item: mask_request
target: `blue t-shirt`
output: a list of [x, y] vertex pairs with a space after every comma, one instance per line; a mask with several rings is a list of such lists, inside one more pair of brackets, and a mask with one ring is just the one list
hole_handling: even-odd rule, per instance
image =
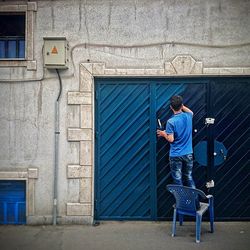
[[172, 116], [168, 121], [166, 127], [166, 133], [169, 134], [173, 134], [174, 136], [174, 140], [170, 145], [170, 157], [182, 156], [185, 155], [193, 153], [192, 144], [192, 113], [188, 112], [182, 112]]

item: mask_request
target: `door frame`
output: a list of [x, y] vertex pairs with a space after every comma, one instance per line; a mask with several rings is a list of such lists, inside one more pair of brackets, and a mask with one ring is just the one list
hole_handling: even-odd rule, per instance
[[[117, 80], [121, 79], [125, 79], [127, 80], [136, 78], [140, 80], [143, 79], [149, 82], [151, 88], [152, 84], [151, 83], [157, 79], [165, 80], [167, 81], [174, 82], [185, 81], [185, 83], [189, 81], [193, 81], [205, 84], [207, 89], [206, 93], [206, 101], [207, 105], [206, 114], [207, 117], [214, 117], [213, 106], [212, 94], [211, 93], [213, 84], [217, 83], [216, 82], [224, 80], [241, 79], [249, 78], [249, 75], [243, 76], [230, 76], [232, 75], [224, 76], [208, 76], [204, 75], [182, 76], [141, 76], [135, 77], [130, 75], [128, 76], [122, 76], [102, 77], [97, 77], [94, 79], [113, 79]], [[206, 130], [207, 130], [207, 141], [208, 145], [207, 150], [208, 163], [206, 168], [207, 170], [207, 180], [213, 179], [214, 171], [214, 131], [213, 126], [208, 126]], [[97, 201], [97, 192], [98, 188], [96, 179], [98, 175], [96, 171], [97, 171], [99, 165], [96, 159], [97, 153], [98, 155], [98, 150], [96, 150], [96, 135], [95, 133], [94, 167], [95, 165], [94, 172], [94, 215], [94, 220], [98, 220], [97, 206], [98, 206]], [[97, 104], [95, 102], [94, 108], [95, 126], [96, 128], [96, 124], [98, 109], [96, 109]], [[96, 82], [94, 82], [94, 97], [96, 92]], [[157, 215], [152, 216], [152, 220], [157, 220]], [[157, 214], [157, 206], [155, 210]], [[151, 112], [156, 108], [155, 106]], [[152, 135], [149, 136], [153, 139]], [[155, 117], [156, 119], [156, 115], [152, 115]], [[150, 121], [151, 125], [152, 118]], [[157, 194], [156, 199], [157, 201]], [[152, 98], [149, 99], [152, 100]]]

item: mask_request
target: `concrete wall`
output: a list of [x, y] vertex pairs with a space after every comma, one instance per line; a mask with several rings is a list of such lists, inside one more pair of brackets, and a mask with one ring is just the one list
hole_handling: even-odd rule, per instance
[[[58, 208], [60, 223], [90, 223], [93, 215], [93, 173], [94, 165], [92, 157], [87, 164], [84, 159], [88, 157], [83, 149], [84, 141], [90, 141], [93, 149], [93, 139], [79, 138], [85, 135], [83, 129], [90, 129], [93, 133], [93, 100], [85, 102], [82, 95], [93, 93], [93, 75], [155, 75], [224, 74], [250, 74], [250, 60], [249, 56], [250, 44], [250, 2], [246, 0], [199, 0], [154, 0], [85, 0], [56, 1], [38, 1], [34, 13], [33, 33], [34, 37], [34, 56], [31, 67], [12, 67], [0, 62], [0, 178], [12, 178], [23, 172], [27, 173], [22, 176], [29, 184], [27, 201], [31, 207], [28, 208], [28, 223], [51, 223], [53, 200], [53, 188], [55, 103], [59, 88], [58, 78], [54, 70], [44, 69], [42, 56], [43, 36], [65, 36], [69, 43], [69, 69], [60, 71], [63, 84], [63, 89], [60, 103], [59, 180]], [[92, 85], [89, 90], [84, 90], [89, 78]], [[1, 2], [0, 8], [15, 2]], [[34, 177], [28, 173], [33, 169], [38, 171]], [[20, 0], [19, 4], [27, 4]]]

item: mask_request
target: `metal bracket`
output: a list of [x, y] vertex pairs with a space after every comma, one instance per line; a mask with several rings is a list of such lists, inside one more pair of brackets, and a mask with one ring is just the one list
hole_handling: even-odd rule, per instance
[[214, 124], [215, 120], [215, 118], [205, 118], [205, 123], [208, 127], [210, 124]]
[[214, 187], [215, 185], [214, 181], [212, 180], [211, 180], [207, 182], [206, 185], [206, 186], [208, 189]]

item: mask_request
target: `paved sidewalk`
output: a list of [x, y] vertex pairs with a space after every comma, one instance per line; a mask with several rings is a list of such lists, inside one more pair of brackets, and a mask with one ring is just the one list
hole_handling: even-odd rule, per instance
[[215, 222], [215, 233], [211, 234], [209, 231], [209, 225], [206, 221], [202, 223], [202, 232], [200, 245], [195, 243], [195, 224], [192, 222], [186, 222], [181, 228], [177, 225], [177, 237], [171, 238], [171, 222], [106, 222], [96, 227], [83, 225], [57, 226], [0, 226], [0, 250], [46, 250], [77, 250], [79, 249], [90, 250], [180, 250], [199, 249], [210, 250], [245, 250], [250, 249], [250, 222]]

